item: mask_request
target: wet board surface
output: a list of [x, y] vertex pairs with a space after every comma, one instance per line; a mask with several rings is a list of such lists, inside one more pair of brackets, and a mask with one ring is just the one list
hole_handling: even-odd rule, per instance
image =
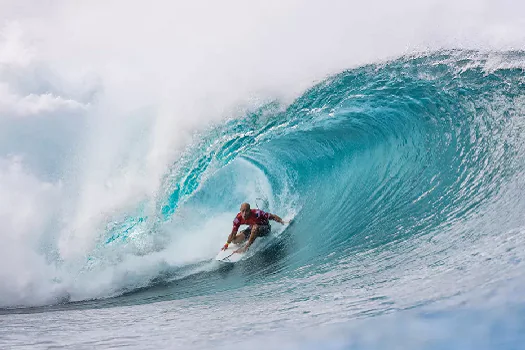
[[245, 255], [245, 253], [234, 253], [235, 251], [244, 246], [244, 244], [239, 244], [239, 245], [231, 243], [227, 249], [223, 251], [221, 250], [216, 257], [215, 260], [224, 262], [233, 263], [238, 261], [242, 259]]

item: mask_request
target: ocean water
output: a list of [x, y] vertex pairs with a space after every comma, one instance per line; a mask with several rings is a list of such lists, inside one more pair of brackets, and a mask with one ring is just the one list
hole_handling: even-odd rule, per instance
[[[174, 108], [150, 102], [147, 88], [160, 82], [157, 75], [141, 84], [136, 75], [126, 75], [106, 60], [98, 72], [113, 72], [101, 80], [91, 72], [82, 72], [82, 84], [76, 84], [75, 66], [59, 77], [50, 74], [55, 50], [38, 59], [22, 45], [22, 29], [32, 21], [6, 25], [1, 59], [0, 148], [1, 238], [0, 347], [18, 349], [97, 348], [176, 349], [182, 348], [327, 349], [522, 349], [525, 338], [525, 177], [525, 52], [519, 49], [439, 48], [360, 60], [358, 64], [335, 63], [321, 75], [293, 89], [276, 78], [285, 93], [256, 93], [239, 103], [236, 89], [183, 104], [197, 90], [214, 91], [207, 85], [191, 85], [182, 77], [180, 91], [167, 84], [161, 90], [163, 103], [176, 93]], [[273, 224], [273, 235], [258, 239], [245, 259], [235, 264], [223, 264], [213, 259], [227, 237], [240, 204], [244, 201], [294, 222], [289, 225]], [[114, 93], [135, 82], [143, 88], [149, 104], [132, 100], [143, 91], [127, 87], [128, 96]], [[223, 98], [236, 103], [216, 103]]]

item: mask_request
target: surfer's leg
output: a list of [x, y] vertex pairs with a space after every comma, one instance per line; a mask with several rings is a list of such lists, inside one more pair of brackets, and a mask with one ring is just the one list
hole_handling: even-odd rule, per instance
[[250, 226], [244, 230], [241, 232], [243, 232], [245, 236], [244, 240], [246, 241], [250, 238], [251, 234], [255, 227], [256, 229], [257, 225], [253, 225], [255, 226]]
[[236, 237], [232, 241], [232, 243], [237, 244], [238, 244], [244, 241], [245, 239], [243, 234], [242, 233], [240, 234], [238, 233]]
[[271, 233], [271, 227], [268, 223], [268, 225], [259, 225], [258, 230], [257, 236], [260, 237], [266, 236], [267, 235]]
[[261, 226], [257, 225], [253, 225], [250, 232], [247, 232], [248, 245], [251, 245], [256, 238], [258, 237], [260, 230]]
[[243, 242], [247, 240], [250, 236], [251, 230], [253, 228], [249, 227], [241, 231], [237, 234], [235, 240], [234, 238], [233, 243], [238, 244]]

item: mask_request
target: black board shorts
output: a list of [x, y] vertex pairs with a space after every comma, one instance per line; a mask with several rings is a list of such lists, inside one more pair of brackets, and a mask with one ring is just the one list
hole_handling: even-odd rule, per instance
[[[257, 238], [258, 237], [262, 237], [268, 235], [271, 231], [271, 225], [267, 224], [269, 225], [259, 225], [259, 230]], [[245, 240], [248, 240], [251, 234], [251, 230], [252, 228], [250, 225], [249, 227], [241, 231], [245, 236]]]

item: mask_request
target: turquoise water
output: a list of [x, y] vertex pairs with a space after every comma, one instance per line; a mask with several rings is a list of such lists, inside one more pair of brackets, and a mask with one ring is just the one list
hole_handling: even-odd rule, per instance
[[[195, 134], [192, 142], [164, 176], [160, 192], [155, 197], [133, 203], [126, 211], [108, 219], [93, 250], [87, 255], [76, 275], [77, 284], [62, 289], [47, 305], [3, 305], [11, 323], [25, 322], [24, 315], [45, 312], [63, 322], [63, 317], [78, 318], [84, 311], [97, 320], [96, 309], [108, 314], [108, 320], [136, 320], [148, 310], [157, 327], [168, 327], [176, 344], [198, 347], [228, 346], [221, 334], [238, 334], [234, 344], [258, 347], [241, 337], [280, 333], [273, 346], [324, 348], [377, 348], [396, 340], [413, 348], [493, 348], [501, 344], [514, 349], [523, 341], [523, 305], [522, 301], [525, 216], [525, 77], [523, 52], [444, 51], [405, 57], [340, 72], [311, 87], [290, 104], [269, 100], [238, 118], [233, 118]], [[274, 236], [258, 240], [247, 259], [235, 265], [222, 265], [212, 260], [217, 249], [222, 245], [238, 207], [244, 200], [294, 222], [287, 227], [274, 223]], [[123, 274], [95, 292], [81, 290], [86, 280], [99, 279], [112, 269]], [[150, 329], [151, 343], [131, 343], [141, 348], [165, 346], [166, 329], [157, 338]], [[420, 329], [438, 340], [433, 343], [410, 341]], [[460, 342], [458, 338], [474, 339], [479, 335], [471, 329], [479, 323], [487, 342]], [[316, 337], [303, 337], [305, 330], [325, 326]], [[381, 325], [383, 339], [370, 330], [370, 325]], [[455, 334], [458, 321], [468, 326], [463, 334]], [[410, 326], [412, 330], [395, 328], [398, 319]], [[132, 325], [123, 334], [141, 332]], [[66, 263], [57, 262], [58, 269], [70, 270]], [[499, 312], [513, 315], [501, 319]], [[194, 252], [203, 244], [203, 253]], [[236, 314], [235, 322], [226, 321]]]

